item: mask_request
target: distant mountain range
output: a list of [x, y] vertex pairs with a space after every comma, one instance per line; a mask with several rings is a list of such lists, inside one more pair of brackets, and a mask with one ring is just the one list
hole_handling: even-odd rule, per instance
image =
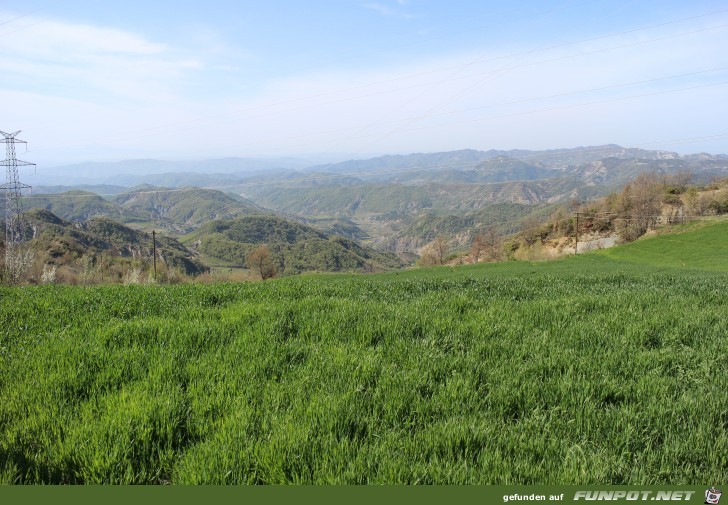
[[454, 170], [469, 170], [486, 161], [498, 158], [518, 159], [540, 167], [558, 169], [600, 160], [606, 158], [659, 160], [664, 159], [691, 159], [696, 156], [728, 160], [728, 156], [722, 155], [715, 156], [706, 154], [682, 156], [673, 152], [626, 148], [616, 145], [599, 146], [535, 151], [529, 150], [491, 150], [487, 151], [465, 150], [435, 153], [418, 153], [406, 155], [391, 155], [362, 160], [352, 160], [334, 164], [320, 165], [308, 168], [306, 172], [321, 171], [342, 174], [353, 174], [357, 176], [373, 176], [377, 174], [386, 175], [396, 170], [427, 170], [431, 171]]
[[67, 220], [81, 221], [103, 216], [145, 230], [159, 226], [182, 237], [211, 223], [255, 216], [270, 216], [310, 226], [327, 235], [337, 235], [396, 253], [414, 252], [435, 235], [445, 234], [461, 245], [477, 230], [495, 226], [502, 234], [518, 228], [523, 220], [574, 200], [584, 200], [613, 192], [644, 171], [662, 174], [693, 173], [693, 183], [703, 183], [714, 177], [728, 176], [728, 156], [702, 153], [683, 155], [668, 151], [627, 148], [611, 145], [539, 151], [523, 150], [471, 150], [386, 156], [309, 166], [299, 160], [256, 160], [233, 158], [193, 162], [141, 160], [113, 163], [89, 163], [66, 168], [75, 175], [96, 174], [95, 184], [36, 187], [47, 194], [24, 199], [25, 208], [44, 208]]
[[[40, 178], [43, 185], [58, 184], [110, 184], [129, 186], [148, 183], [149, 184], [166, 185], [165, 181], [157, 177], [166, 174], [175, 174], [180, 180], [179, 184], [190, 185], [200, 185], [213, 183], [208, 181], [226, 181], [229, 174], [246, 175], [283, 168], [292, 169], [303, 169], [311, 164], [305, 160], [294, 158], [254, 159], [232, 157], [218, 159], [173, 161], [150, 159], [141, 159], [112, 162], [88, 162], [41, 169]], [[198, 179], [183, 181], [184, 177], [193, 177], [204, 176]]]
[[226, 186], [269, 179], [273, 176], [276, 180], [301, 179], [319, 174], [311, 180], [321, 180], [323, 176], [347, 175], [367, 181], [403, 181], [407, 174], [425, 172], [468, 172], [484, 162], [500, 158], [514, 159], [542, 169], [563, 170], [570, 166], [578, 166], [606, 159], [677, 160], [700, 167], [700, 161], [727, 162], [728, 156], [703, 153], [684, 155], [668, 151], [627, 148], [616, 145], [597, 146], [535, 151], [529, 150], [464, 150], [435, 153], [417, 153], [405, 155], [390, 155], [325, 164], [311, 165], [305, 160], [294, 158], [261, 159], [239, 158], [226, 158], [191, 161], [173, 161], [146, 159], [111, 162], [89, 162], [43, 169], [38, 179], [42, 185], [60, 184], [73, 185], [104, 184], [130, 187], [141, 184], [178, 187], [191, 186]]

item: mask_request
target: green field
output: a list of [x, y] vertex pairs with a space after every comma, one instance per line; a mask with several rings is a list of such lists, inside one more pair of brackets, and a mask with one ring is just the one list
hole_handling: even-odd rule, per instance
[[620, 261], [638, 264], [657, 265], [679, 268], [699, 269], [728, 272], [728, 222], [723, 220], [717, 223], [699, 222], [677, 226], [674, 233], [660, 236], [657, 240], [643, 240], [617, 248], [605, 250], [602, 254]]
[[0, 483], [273, 483], [700, 484], [725, 482], [728, 475], [728, 266], [728, 222], [691, 232], [644, 240], [627, 247], [544, 263], [510, 263], [408, 271], [373, 276], [331, 275], [292, 277], [264, 283], [212, 285], [2, 288], [0, 296]]

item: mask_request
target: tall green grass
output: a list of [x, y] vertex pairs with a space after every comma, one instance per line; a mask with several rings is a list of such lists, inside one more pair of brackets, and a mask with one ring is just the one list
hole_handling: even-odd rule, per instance
[[[728, 272], [728, 220], [705, 226], [687, 233], [676, 233], [643, 240], [617, 248], [605, 250], [599, 253], [616, 260], [633, 263], [685, 269], [698, 269]], [[689, 224], [678, 228], [678, 232], [682, 227], [689, 230], [695, 226]]]
[[635, 484], [721, 482], [728, 475], [727, 274], [636, 265], [596, 254], [554, 263], [445, 268], [375, 276], [315, 276], [244, 285], [73, 288], [59, 287], [0, 289], [0, 481], [7, 483], [344, 483]]

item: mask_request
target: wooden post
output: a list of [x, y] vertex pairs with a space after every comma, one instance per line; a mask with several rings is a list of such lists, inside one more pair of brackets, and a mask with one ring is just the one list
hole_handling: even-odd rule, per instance
[[156, 282], [157, 278], [157, 272], [156, 251], [156, 234], [154, 230], [152, 231], [153, 243], [153, 255], [154, 275], [154, 279]]

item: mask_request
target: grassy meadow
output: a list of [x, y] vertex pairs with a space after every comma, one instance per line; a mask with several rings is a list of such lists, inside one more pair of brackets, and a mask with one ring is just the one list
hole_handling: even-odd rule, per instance
[[0, 483], [276, 484], [280, 483], [601, 484], [688, 484], [725, 482], [728, 471], [728, 222], [690, 232], [644, 240], [627, 247], [546, 263], [509, 263], [426, 269], [377, 275], [309, 275], [259, 283], [208, 285], [1, 288], [0, 295]]

